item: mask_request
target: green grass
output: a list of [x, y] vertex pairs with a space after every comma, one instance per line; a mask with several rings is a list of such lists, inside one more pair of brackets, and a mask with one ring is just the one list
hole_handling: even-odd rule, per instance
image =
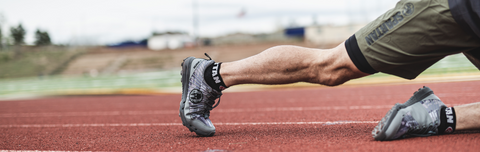
[[[476, 73], [480, 74], [480, 71], [462, 54], [454, 54], [456, 55], [451, 55], [446, 57], [433, 65], [420, 74], [420, 76], [430, 76], [428, 75], [440, 76], [450, 74], [459, 74]], [[375, 74], [365, 77], [365, 79], [373, 78], [386, 77], [397, 77], [395, 76], [384, 73], [378, 72], [380, 73]]]
[[50, 94], [61, 94], [68, 91], [83, 91], [93, 89], [107, 89], [111, 90], [132, 89], [149, 89], [154, 90], [160, 88], [175, 87], [181, 85], [180, 79], [179, 70], [172, 70], [170, 71], [152, 72], [146, 73], [123, 75], [117, 75], [93, 77], [86, 76], [78, 77], [65, 77], [57, 76], [37, 77], [14, 79], [8, 79], [0, 80], [0, 95], [15, 94], [28, 94], [37, 93], [41, 94], [45, 93]]
[[80, 53], [79, 51], [69, 51], [64, 47], [52, 47], [13, 47], [7, 50], [0, 51], [0, 78], [3, 79], [8, 78], [31, 77], [55, 74], [56, 70], [63, 67], [64, 64], [70, 60], [76, 55]]

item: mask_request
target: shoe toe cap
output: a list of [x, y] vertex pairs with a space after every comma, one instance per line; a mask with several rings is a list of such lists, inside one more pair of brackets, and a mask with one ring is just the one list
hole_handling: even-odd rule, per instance
[[192, 128], [191, 128], [197, 135], [202, 136], [212, 136], [215, 134], [215, 130], [216, 130], [214, 126], [210, 120], [208, 119], [202, 118], [204, 117], [200, 117], [196, 119], [195, 119], [190, 122], [192, 126]]

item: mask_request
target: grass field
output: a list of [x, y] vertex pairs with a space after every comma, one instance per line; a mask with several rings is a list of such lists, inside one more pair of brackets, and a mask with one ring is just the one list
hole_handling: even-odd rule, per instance
[[7, 79], [23, 77], [39, 76], [48, 75], [54, 75], [61, 71], [67, 63], [73, 59], [84, 52], [77, 48], [72, 48], [56, 46], [33, 47], [31, 46], [22, 46], [20, 47], [12, 47], [0, 51], [0, 79]]
[[[94, 94], [140, 94], [163, 93], [171, 91], [178, 92], [181, 85], [180, 80], [180, 66], [178, 69], [163, 71], [143, 73], [118, 75], [101, 75], [96, 77], [86, 76], [69, 77], [59, 76], [44, 76], [21, 78], [0, 79], [0, 98], [7, 98], [12, 96], [45, 95], [71, 95]], [[458, 54], [447, 57], [435, 64], [430, 68], [422, 73], [420, 77], [434, 77], [466, 75], [480, 76], [480, 73], [476, 67], [468, 61], [463, 54]], [[382, 73], [378, 73], [373, 75], [355, 80], [351, 83], [360, 83], [365, 82], [372, 83], [370, 81], [383, 82], [379, 80], [393, 80], [399, 82], [409, 81], [397, 77]]]

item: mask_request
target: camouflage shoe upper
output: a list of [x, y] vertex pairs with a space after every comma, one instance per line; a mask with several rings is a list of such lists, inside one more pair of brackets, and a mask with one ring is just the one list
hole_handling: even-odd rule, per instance
[[192, 119], [199, 117], [203, 117], [208, 120], [210, 114], [210, 110], [211, 110], [217, 106], [219, 102], [214, 106], [216, 99], [221, 97], [222, 93], [212, 88], [205, 82], [204, 78], [204, 74], [205, 68], [214, 63], [214, 60], [206, 60], [197, 64], [195, 71], [193, 71], [189, 81], [188, 96], [187, 100], [189, 104], [188, 105], [188, 112], [186, 112], [186, 116], [190, 117]]
[[399, 138], [405, 135], [422, 136], [426, 136], [438, 134], [438, 129], [437, 129], [440, 124], [440, 110], [442, 107], [446, 107], [436, 96], [432, 94], [429, 98], [416, 103], [404, 109], [402, 109], [398, 112], [404, 115], [402, 119], [401, 124], [398, 130], [393, 139]]
[[217, 106], [220, 101], [215, 105], [215, 100], [220, 97], [222, 93], [210, 87], [206, 82], [204, 77], [205, 69], [209, 66], [215, 63], [213, 60], [200, 59], [192, 57], [187, 57], [182, 64], [182, 73], [181, 71], [182, 79], [182, 100], [180, 103], [180, 112], [179, 114], [182, 120], [184, 126], [186, 126], [191, 131], [196, 133], [201, 136], [213, 136], [215, 132], [215, 128], [210, 119], [209, 118], [211, 110]]
[[372, 133], [373, 137], [377, 140], [391, 140], [400, 138], [406, 135], [421, 136], [427, 136], [431, 135], [438, 134], [438, 128], [441, 123], [440, 120], [440, 111], [442, 107], [446, 107], [443, 103], [433, 92], [430, 88], [424, 87], [415, 92], [413, 96], [406, 102], [402, 104], [396, 103], [379, 122], [377, 126], [373, 129]]

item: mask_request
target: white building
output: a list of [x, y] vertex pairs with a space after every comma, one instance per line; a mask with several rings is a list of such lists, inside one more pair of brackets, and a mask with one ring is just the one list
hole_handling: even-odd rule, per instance
[[157, 51], [159, 50], [170, 49], [177, 49], [185, 47], [187, 45], [193, 45], [194, 41], [194, 39], [190, 36], [186, 34], [162, 34], [164, 35], [159, 35], [153, 36], [148, 39], [147, 45], [149, 49]]

